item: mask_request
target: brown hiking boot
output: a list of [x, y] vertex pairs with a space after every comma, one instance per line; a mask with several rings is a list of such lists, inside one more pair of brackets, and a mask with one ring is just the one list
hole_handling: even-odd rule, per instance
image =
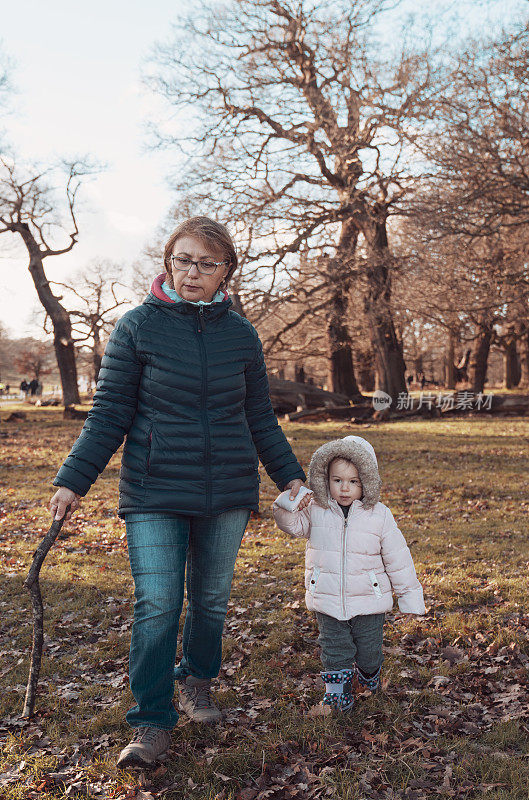
[[117, 767], [136, 766], [148, 766], [159, 760], [164, 760], [171, 743], [171, 736], [169, 731], [149, 726], [144, 726], [134, 729], [133, 739], [121, 752], [117, 762]]
[[199, 679], [188, 675], [185, 681], [178, 681], [179, 693], [179, 701], [180, 707], [187, 715], [191, 719], [197, 722], [213, 723], [221, 720], [222, 714], [220, 710], [213, 700], [211, 693], [211, 679]]

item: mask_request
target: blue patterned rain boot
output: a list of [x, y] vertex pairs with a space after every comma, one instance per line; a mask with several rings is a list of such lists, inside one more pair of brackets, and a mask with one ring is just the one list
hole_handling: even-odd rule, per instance
[[345, 669], [333, 671], [322, 671], [320, 675], [326, 686], [325, 694], [322, 703], [329, 706], [334, 710], [342, 712], [351, 710], [354, 705], [354, 696], [352, 692], [352, 682], [355, 672], [351, 669]]
[[357, 664], [356, 669], [357, 678], [360, 686], [367, 688], [373, 693], [375, 693], [379, 690], [381, 681], [380, 680], [381, 671], [382, 667], [379, 667], [375, 674], [369, 677], [364, 676]]

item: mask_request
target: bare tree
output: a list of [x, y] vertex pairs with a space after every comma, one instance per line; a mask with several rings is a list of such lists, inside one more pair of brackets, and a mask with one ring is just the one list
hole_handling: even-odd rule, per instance
[[15, 365], [20, 372], [26, 374], [31, 374], [35, 379], [39, 380], [40, 376], [50, 374], [52, 370], [49, 364], [50, 348], [44, 343], [35, 342], [32, 347], [24, 349], [15, 360]]
[[9, 362], [8, 346], [9, 340], [10, 342], [8, 332], [5, 326], [0, 322], [0, 380], [2, 377], [2, 372]]
[[52, 186], [46, 182], [50, 171], [32, 171], [23, 176], [11, 159], [3, 157], [0, 161], [0, 234], [12, 233], [20, 236], [29, 256], [28, 267], [40, 301], [52, 321], [54, 337], [54, 346], [62, 384], [64, 406], [80, 402], [78, 390], [74, 345], [69, 314], [51, 288], [44, 269], [44, 260], [51, 256], [57, 256], [71, 251], [77, 242], [79, 232], [75, 215], [75, 202], [82, 178], [94, 169], [85, 162], [78, 161], [64, 165], [66, 172], [66, 183], [65, 190], [67, 214], [71, 225], [67, 244], [62, 247], [53, 247], [50, 243], [50, 238], [58, 229], [64, 233], [58, 210], [61, 205]]
[[[529, 292], [528, 248], [529, 238], [529, 159], [527, 151], [529, 136], [529, 108], [526, 100], [529, 89], [529, 27], [526, 22], [515, 30], [501, 31], [495, 40], [472, 41], [459, 56], [451, 71], [450, 88], [438, 99], [434, 126], [428, 126], [414, 142], [429, 160], [431, 169], [407, 208], [428, 237], [429, 260], [433, 253], [449, 255], [451, 270], [457, 274], [457, 308], [453, 309], [455, 318], [465, 315], [470, 325], [472, 348], [469, 366], [469, 380], [475, 391], [483, 391], [490, 349], [495, 342], [506, 350], [505, 367], [510, 372], [516, 340], [525, 349], [524, 332], [529, 325], [527, 315]], [[436, 289], [432, 287], [429, 311], [435, 303]], [[511, 324], [514, 315], [518, 320], [518, 331]], [[510, 385], [514, 379], [509, 373], [505, 378]]]
[[[69, 314], [73, 331], [76, 335], [74, 339], [75, 344], [87, 347], [91, 353], [92, 357], [94, 383], [97, 383], [104, 347], [105, 334], [109, 334], [117, 321], [115, 310], [131, 302], [126, 294], [130, 291], [122, 280], [124, 272], [123, 265], [104, 260], [94, 262], [78, 272], [66, 283], [51, 281], [52, 285], [61, 287], [68, 298]], [[47, 330], [47, 316], [43, 326]]]
[[[516, 320], [527, 318], [527, 294], [522, 278], [527, 269], [512, 230], [508, 229], [481, 238], [455, 234], [439, 236], [434, 217], [420, 216], [413, 220], [409, 218], [400, 228], [398, 254], [403, 264], [395, 288], [395, 303], [398, 319], [404, 317], [406, 328], [423, 324], [442, 333], [445, 341], [446, 386], [454, 388], [456, 380], [467, 380], [475, 392], [483, 391], [487, 372], [487, 364], [492, 345], [502, 346], [501, 330]], [[523, 348], [523, 325], [516, 334]], [[450, 204], [445, 202], [445, 216], [449, 213]]]
[[[405, 388], [402, 351], [392, 316], [392, 277], [394, 265], [388, 242], [387, 221], [415, 180], [407, 161], [416, 120], [425, 116], [431, 81], [429, 54], [403, 50], [395, 60], [381, 58], [374, 32], [379, 17], [390, 4], [382, 0], [339, 1], [330, 5], [290, 0], [240, 0], [230, 5], [206, 10], [179, 26], [172, 41], [156, 51], [151, 84], [178, 112], [175, 133], [166, 124], [157, 133], [160, 146], [178, 146], [190, 157], [184, 177], [181, 169], [175, 183], [184, 200], [178, 211], [191, 209], [211, 212], [235, 226], [244, 251], [243, 267], [247, 279], [243, 296], [246, 306], [266, 315], [281, 302], [300, 302], [305, 318], [320, 308], [317, 296], [325, 302], [327, 346], [332, 388], [353, 397], [359, 394], [354, 373], [351, 336], [346, 321], [350, 293], [354, 281], [362, 285], [362, 302], [376, 363], [377, 385], [394, 396]], [[314, 266], [309, 286], [296, 280], [300, 261]]]
[[[426, 130], [416, 142], [434, 167], [429, 178], [430, 188], [444, 198], [448, 186], [451, 203], [447, 213], [438, 220], [437, 227], [440, 235], [460, 234], [470, 238], [481, 238], [502, 230], [527, 227], [529, 223], [529, 159], [527, 149], [529, 134], [529, 22], [525, 22], [514, 29], [500, 31], [496, 38], [472, 41], [459, 56], [451, 71], [450, 89], [438, 101], [436, 107], [436, 127]], [[423, 211], [428, 214], [428, 202]]]

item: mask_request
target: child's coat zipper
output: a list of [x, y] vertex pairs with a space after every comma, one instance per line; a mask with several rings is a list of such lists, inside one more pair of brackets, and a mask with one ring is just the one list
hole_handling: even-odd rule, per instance
[[[344, 517], [343, 529], [342, 538], [342, 553], [341, 576], [341, 590], [342, 608], [342, 612], [345, 619], [346, 617], [346, 610], [345, 587], [345, 576], [346, 554], [347, 523], [347, 519]], [[351, 514], [351, 508], [348, 513]]]
[[354, 513], [356, 501], [353, 501], [349, 508], [348, 517], [346, 518], [340, 508], [339, 512], [343, 519], [342, 543], [341, 566], [340, 576], [342, 611], [344, 618], [346, 618], [346, 569], [347, 547], [347, 523]]

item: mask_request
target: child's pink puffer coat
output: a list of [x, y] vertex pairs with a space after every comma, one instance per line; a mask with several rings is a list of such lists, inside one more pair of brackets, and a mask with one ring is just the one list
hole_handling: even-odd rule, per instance
[[[273, 514], [278, 526], [291, 535], [307, 538], [305, 580], [307, 609], [323, 612], [339, 620], [347, 620], [354, 616], [381, 613], [391, 610], [393, 605], [392, 591], [397, 595], [399, 610], [406, 613], [425, 614], [425, 608], [422, 587], [417, 578], [411, 554], [390, 510], [379, 501], [380, 481], [375, 453], [368, 441], [360, 437], [350, 436], [324, 444], [314, 454], [310, 463], [308, 483], [315, 496], [309, 506], [301, 511], [288, 511], [277, 504], [282, 496], [289, 497], [290, 489], [282, 493], [273, 504]], [[330, 495], [328, 485], [328, 468], [330, 461], [341, 455], [353, 462], [357, 469], [363, 488], [363, 500], [355, 500], [351, 506], [346, 520], [338, 504]]]

